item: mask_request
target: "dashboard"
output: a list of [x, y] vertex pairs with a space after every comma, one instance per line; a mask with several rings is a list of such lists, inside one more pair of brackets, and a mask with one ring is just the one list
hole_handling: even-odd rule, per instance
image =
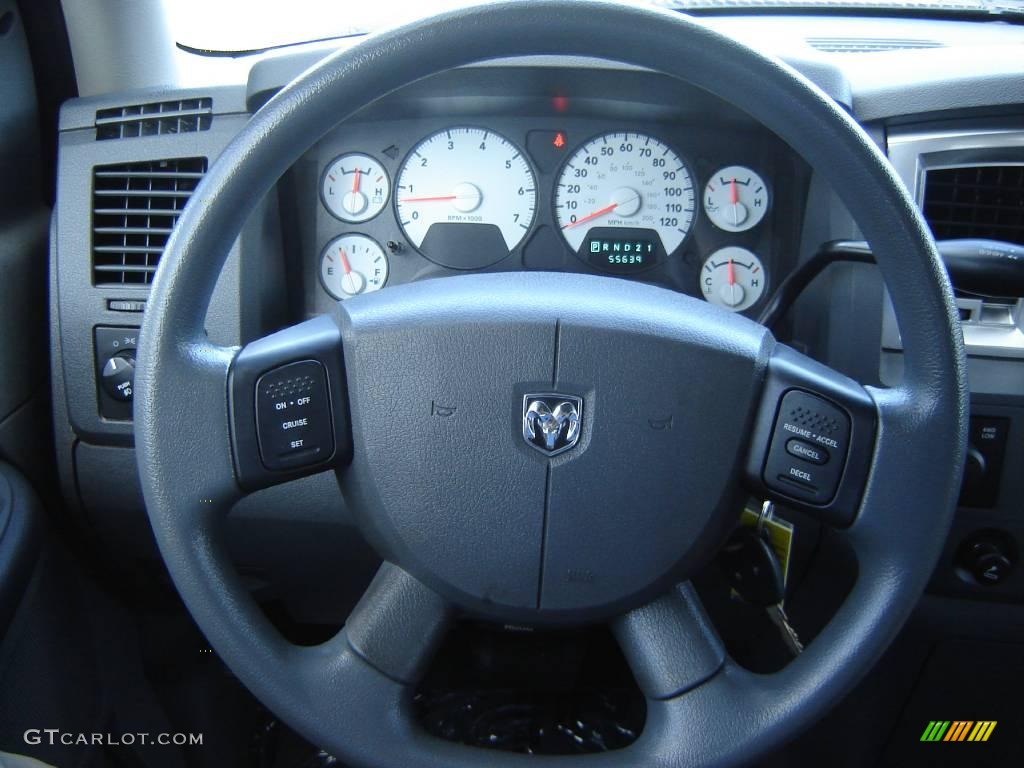
[[[424, 79], [347, 118], [312, 144], [253, 213], [234, 244], [208, 310], [206, 330], [217, 344], [241, 345], [295, 322], [328, 312], [351, 296], [417, 281], [480, 272], [579, 272], [658, 285], [757, 318], [780, 283], [828, 241], [861, 237], [838, 195], [789, 146], [729, 102], [657, 74], [593, 59], [537, 57], [473, 66]], [[54, 426], [63, 496], [92, 521], [101, 537], [127, 553], [151, 545], [135, 468], [132, 413], [124, 388], [158, 256], [176, 216], [203, 175], [258, 109], [295, 76], [333, 49], [336, 44], [258, 61], [240, 84], [119, 90], [73, 100], [61, 109], [58, 192], [50, 270]], [[962, 168], [956, 188], [973, 189], [970, 168], [984, 164], [1018, 168], [1024, 161], [1024, 82], [1019, 75], [1019, 27], [865, 19], [753, 17], [715, 19], [712, 24], [744, 41], [817, 56], [813, 60], [788, 59], [853, 115], [888, 156], [922, 208], [928, 209], [928, 189], [941, 190], [932, 171]], [[964, 323], [972, 390], [972, 442], [980, 494], [966, 495], [932, 590], [956, 598], [1003, 602], [1024, 600], [1024, 567], [996, 585], [964, 574], [963, 556], [976, 542], [1024, 552], [1024, 477], [1007, 469], [1024, 463], [1024, 384], [1019, 353], [975, 341], [1024, 329], [1024, 301], [1009, 307], [977, 301]], [[873, 266], [836, 264], [811, 284], [774, 331], [779, 339], [866, 384], [891, 384], [901, 377], [902, 349], [881, 281]], [[319, 486], [334, 479], [318, 475], [246, 498], [234, 519], [247, 536], [266, 536], [272, 547], [239, 536], [235, 546], [279, 583], [298, 578], [294, 553], [314, 539], [293, 526], [297, 516], [331, 539], [331, 569], [343, 549], [353, 561], [366, 556], [353, 542], [346, 509], [315, 502]], [[908, 39], [933, 40], [940, 48], [824, 54], [809, 43], [840, 31], [855, 42], [890, 37], [895, 27]], [[145, 112], [156, 108], [176, 114], [173, 132]], [[959, 46], [977, 38], [987, 56], [972, 58]], [[968, 59], [985, 72], [963, 71]], [[279, 547], [283, 535], [302, 539]]]
[[[809, 175], [802, 161], [776, 137], [710, 97], [649, 75], [620, 75], [602, 90], [569, 72], [522, 71], [523, 89], [510, 98], [474, 98], [461, 86], [442, 114], [404, 117], [417, 106], [400, 96], [377, 108], [403, 117], [356, 116], [325, 137], [293, 171], [302, 280], [307, 314], [325, 312], [332, 302], [410, 281], [478, 271], [562, 271], [604, 274], [656, 284], [753, 316], [794, 261]], [[498, 70], [473, 74], [476, 87], [498, 93]], [[672, 89], [675, 107], [666, 111], [659, 89]]]

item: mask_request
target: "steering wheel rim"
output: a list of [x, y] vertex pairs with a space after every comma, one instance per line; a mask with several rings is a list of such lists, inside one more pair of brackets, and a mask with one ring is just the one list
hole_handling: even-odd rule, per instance
[[[258, 698], [311, 741], [356, 765], [524, 765], [545, 759], [473, 750], [431, 738], [412, 725], [411, 688], [454, 613], [450, 602], [400, 568], [386, 564], [340, 635], [313, 649], [290, 645], [270, 626], [230, 565], [218, 532], [224, 513], [241, 494], [232, 448], [232, 413], [225, 399], [240, 351], [209, 344], [203, 326], [207, 306], [230, 247], [252, 209], [288, 167], [341, 120], [385, 94], [434, 73], [488, 59], [536, 54], [586, 55], [628, 30], [632, 43], [618, 59], [692, 83], [739, 107], [784, 139], [832, 184], [871, 242], [893, 301], [904, 344], [905, 380], [892, 390], [865, 390], [878, 417], [861, 505], [844, 535], [859, 554], [858, 582], [830, 623], [801, 656], [778, 674], [755, 676], [727, 659], [690, 586], [681, 586], [615, 620], [614, 628], [648, 700], [648, 721], [638, 741], [623, 751], [579, 758], [594, 765], [641, 766], [730, 765], [748, 761], [790, 738], [831, 706], [865, 673], [908, 617], [939, 556], [955, 507], [966, 439], [967, 395], [964, 354], [950, 285], [920, 215], [883, 157], [856, 123], [802, 76], [678, 14], [613, 4], [548, 0], [458, 10], [419, 24], [374, 35], [308, 70], [263, 107], [211, 167], [169, 241], [152, 288], [138, 351], [135, 415], [136, 449], [148, 513], [171, 578], [212, 646]], [[835, 374], [806, 360], [797, 365], [826, 381]], [[905, 451], [908, 440], [928, 450]]]

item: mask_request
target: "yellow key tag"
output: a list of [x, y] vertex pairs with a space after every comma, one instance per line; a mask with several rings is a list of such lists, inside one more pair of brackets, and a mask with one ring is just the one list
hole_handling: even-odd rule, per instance
[[[788, 584], [788, 572], [791, 556], [794, 533], [794, 526], [790, 523], [777, 517], [773, 516], [763, 521], [763, 526], [768, 535], [769, 541], [781, 566], [784, 584]], [[739, 524], [742, 526], [753, 527], [757, 525], [760, 514], [758, 510], [754, 510], [748, 507], [743, 510]]]

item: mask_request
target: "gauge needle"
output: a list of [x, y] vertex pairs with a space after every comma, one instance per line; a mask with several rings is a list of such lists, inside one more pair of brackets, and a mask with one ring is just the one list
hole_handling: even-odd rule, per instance
[[729, 259], [727, 269], [727, 274], [728, 284], [731, 286], [735, 284], [736, 282], [735, 276], [734, 263], [732, 259]]
[[609, 213], [619, 206], [619, 201], [591, 213], [575, 221], [566, 224], [561, 228], [566, 229], [571, 228], [582, 224]]
[[344, 248], [339, 248], [339, 252], [344, 272], [342, 279], [342, 290], [349, 295], [355, 295], [361, 293], [365, 285], [365, 278], [361, 273], [356, 272], [352, 269], [348, 258]]
[[458, 199], [458, 195], [446, 195], [444, 196], [433, 196], [411, 197], [406, 197], [401, 199], [401, 202], [417, 202], [440, 201], [448, 201]]
[[735, 177], [730, 182], [730, 200], [731, 204], [735, 205], [739, 202], [738, 198], [738, 194], [737, 183]]
[[361, 170], [357, 168], [355, 171], [353, 184], [352, 189], [352, 193], [358, 193], [360, 188], [361, 176]]

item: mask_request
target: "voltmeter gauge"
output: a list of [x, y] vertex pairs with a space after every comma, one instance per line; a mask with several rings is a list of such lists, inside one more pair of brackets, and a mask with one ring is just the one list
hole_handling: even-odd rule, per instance
[[360, 234], [345, 234], [331, 241], [324, 250], [321, 257], [320, 274], [321, 282], [325, 290], [336, 299], [344, 300], [360, 294], [375, 291], [384, 286], [388, 276], [389, 266], [387, 257], [383, 249], [371, 238]]
[[326, 169], [322, 178], [321, 191], [323, 204], [333, 215], [345, 222], [356, 223], [367, 221], [381, 212], [387, 204], [390, 196], [390, 182], [385, 170], [378, 161], [368, 155], [357, 153], [349, 153], [336, 158]]
[[731, 232], [745, 231], [754, 227], [762, 220], [768, 207], [769, 195], [763, 179], [755, 172], [745, 166], [730, 166], [721, 169], [712, 175], [704, 189], [704, 208], [709, 219], [720, 229]]
[[729, 246], [716, 251], [704, 262], [700, 274], [700, 285], [703, 295], [706, 300], [736, 312], [744, 311], [754, 305], [762, 296], [768, 280], [760, 259], [753, 253], [746, 249], [735, 246]]

